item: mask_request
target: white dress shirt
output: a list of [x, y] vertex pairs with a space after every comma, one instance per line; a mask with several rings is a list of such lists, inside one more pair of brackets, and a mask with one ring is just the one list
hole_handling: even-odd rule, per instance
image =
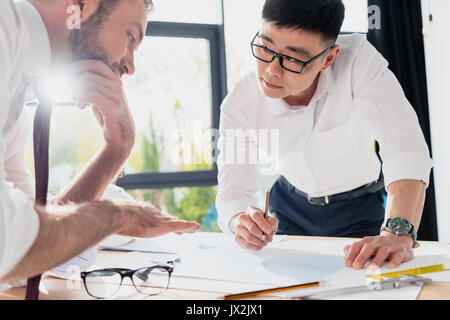
[[22, 115], [27, 91], [36, 77], [43, 74], [50, 68], [51, 54], [49, 38], [44, 24], [37, 10], [28, 2], [14, 3], [10, 0], [1, 0], [0, 5], [0, 69], [2, 73], [2, 81], [0, 81], [0, 278], [13, 268], [26, 253], [36, 238], [39, 227], [39, 218], [33, 207], [33, 195], [34, 189], [32, 180], [26, 175], [25, 159], [17, 159], [21, 152], [20, 148], [25, 148], [27, 133], [20, 128], [17, 122]]
[[[400, 85], [394, 75], [388, 68], [388, 63], [382, 56], [366, 39], [364, 35], [341, 35], [336, 42], [342, 47], [334, 63], [320, 75], [316, 91], [308, 106], [291, 107], [284, 100], [266, 98], [260, 90], [254, 71], [243, 78], [226, 98], [221, 107], [218, 170], [218, 192], [216, 200], [220, 229], [229, 234], [229, 220], [235, 215], [246, 210], [248, 206], [257, 204], [256, 194], [258, 190], [258, 165], [248, 157], [245, 162], [232, 161], [236, 154], [252, 153], [257, 149], [262, 149], [272, 157], [277, 165], [277, 173], [285, 176], [292, 185], [313, 197], [331, 195], [351, 190], [378, 179], [382, 168], [374, 149], [374, 139], [379, 142], [386, 188], [392, 182], [402, 179], [422, 180], [428, 185], [432, 161], [415, 112], [406, 98]], [[236, 138], [236, 129], [249, 132], [254, 129], [268, 133]], [[268, 142], [265, 136], [272, 137]]]

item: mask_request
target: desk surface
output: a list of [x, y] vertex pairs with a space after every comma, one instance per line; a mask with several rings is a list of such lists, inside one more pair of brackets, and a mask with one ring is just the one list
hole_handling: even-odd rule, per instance
[[[216, 300], [228, 292], [198, 290], [192, 289], [188, 290], [184, 289], [169, 289], [159, 295], [150, 297], [137, 293], [134, 287], [129, 283], [124, 283], [119, 292], [112, 299], [152, 300]], [[45, 276], [42, 280], [40, 298], [42, 300], [79, 300], [92, 299], [85, 291], [83, 284], [79, 282], [60, 279], [49, 276]], [[425, 284], [417, 300], [450, 300], [450, 282], [434, 282], [426, 286]], [[25, 295], [26, 287], [12, 288], [0, 293], [0, 300], [22, 300]], [[113, 257], [123, 254], [123, 252], [99, 251], [97, 259], [98, 262], [106, 261]], [[204, 283], [203, 287], [214, 288], [213, 281], [209, 280], [195, 279], [196, 284]], [[288, 236], [287, 240], [311, 239], [318, 240], [325, 238], [316, 237], [299, 237]], [[259, 296], [252, 299], [280, 299], [279, 297], [271, 296]], [[194, 288], [201, 288], [203, 285], [195, 285]], [[253, 298], [245, 298], [249, 301]], [[327, 238], [325, 239], [329, 240], [334, 238]]]

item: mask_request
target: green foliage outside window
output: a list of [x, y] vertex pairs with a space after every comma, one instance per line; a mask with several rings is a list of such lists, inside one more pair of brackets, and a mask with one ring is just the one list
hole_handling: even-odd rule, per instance
[[[102, 134], [91, 114], [85, 110], [81, 111], [76, 108], [62, 107], [53, 114], [50, 156], [50, 193], [55, 194], [69, 185], [72, 180], [78, 175], [89, 160], [102, 145]], [[208, 187], [195, 187], [143, 190], [126, 190], [137, 199], [151, 202], [160, 209], [183, 219], [199, 221], [202, 231], [220, 231], [216, 219], [215, 199], [217, 191], [216, 185]], [[135, 148], [128, 164], [134, 172], [160, 172], [160, 166], [165, 144], [161, 129], [156, 127], [155, 122], [150, 115], [147, 128], [137, 131]], [[201, 162], [197, 161], [193, 164], [181, 164], [176, 171], [184, 171], [207, 170], [211, 169], [211, 164], [207, 161]], [[208, 159], [207, 155], [197, 151], [192, 143], [184, 143], [180, 145], [190, 145], [189, 150], [183, 150], [179, 152], [194, 152], [194, 159]], [[30, 143], [27, 149], [27, 163], [30, 173], [34, 173], [32, 144]], [[178, 102], [174, 106], [174, 116], [179, 117], [183, 109]], [[34, 110], [27, 110], [30, 120], [33, 116]], [[180, 142], [189, 138], [181, 135], [179, 137]], [[211, 216], [205, 220], [208, 212]], [[70, 119], [69, 127], [66, 123]]]
[[[205, 187], [173, 188], [165, 189], [139, 190], [129, 191], [133, 196], [140, 200], [149, 201], [162, 210], [172, 214], [182, 219], [189, 220], [194, 220], [200, 223], [202, 231], [220, 231], [216, 219], [207, 223], [203, 223], [208, 212], [213, 216], [217, 215], [214, 206], [217, 190], [217, 186]], [[160, 161], [164, 146], [164, 138], [158, 129], [155, 125], [151, 115], [150, 115], [148, 128], [139, 131], [137, 140], [140, 147], [130, 161], [135, 169], [139, 172], [160, 172]], [[208, 156], [197, 150], [192, 141], [189, 141], [189, 137], [184, 136], [181, 130], [178, 130], [178, 141], [181, 146], [189, 146], [188, 151], [180, 147], [179, 154], [180, 158], [183, 158], [183, 152], [191, 152], [193, 156], [192, 159], [202, 159], [189, 164], [180, 164], [176, 171], [184, 171], [207, 170], [211, 168], [211, 164], [203, 159], [208, 158]], [[182, 111], [182, 105], [177, 101], [174, 105], [174, 116], [176, 117], [178, 126], [180, 127], [180, 114]]]

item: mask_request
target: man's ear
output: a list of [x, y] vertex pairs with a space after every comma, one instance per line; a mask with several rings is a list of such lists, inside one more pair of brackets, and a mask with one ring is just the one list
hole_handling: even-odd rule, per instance
[[80, 16], [82, 23], [90, 17], [92, 13], [96, 12], [100, 2], [100, 0], [70, 0], [71, 4], [76, 6], [79, 7], [80, 11]]
[[327, 56], [326, 57], [326, 62], [321, 69], [321, 71], [322, 71], [328, 68], [334, 61], [339, 53], [341, 48], [339, 45], [332, 46]]
[[86, 0], [70, 0], [71, 4], [77, 6], [79, 8], [81, 15], [82, 16], [83, 16], [84, 8], [85, 10]]

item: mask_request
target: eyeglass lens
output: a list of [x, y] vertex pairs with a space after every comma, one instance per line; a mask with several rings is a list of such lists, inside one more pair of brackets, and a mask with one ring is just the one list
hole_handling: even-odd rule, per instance
[[[253, 50], [253, 54], [258, 58], [267, 62], [272, 62], [274, 57], [274, 53], [266, 48], [262, 47], [258, 45], [254, 45], [252, 46]], [[290, 57], [282, 56], [282, 66], [285, 68], [295, 72], [300, 72], [303, 70], [304, 64], [296, 60], [295, 60], [288, 58]]]
[[88, 273], [85, 278], [85, 283], [86, 289], [91, 296], [98, 298], [105, 298], [114, 295], [119, 289], [121, 285], [122, 278], [119, 272], [113, 271], [104, 271], [101, 270]]
[[152, 295], [158, 294], [167, 289], [169, 281], [170, 275], [166, 269], [162, 268], [154, 267], [144, 268], [135, 271], [133, 275], [132, 280], [135, 286], [138, 291], [145, 294]]

